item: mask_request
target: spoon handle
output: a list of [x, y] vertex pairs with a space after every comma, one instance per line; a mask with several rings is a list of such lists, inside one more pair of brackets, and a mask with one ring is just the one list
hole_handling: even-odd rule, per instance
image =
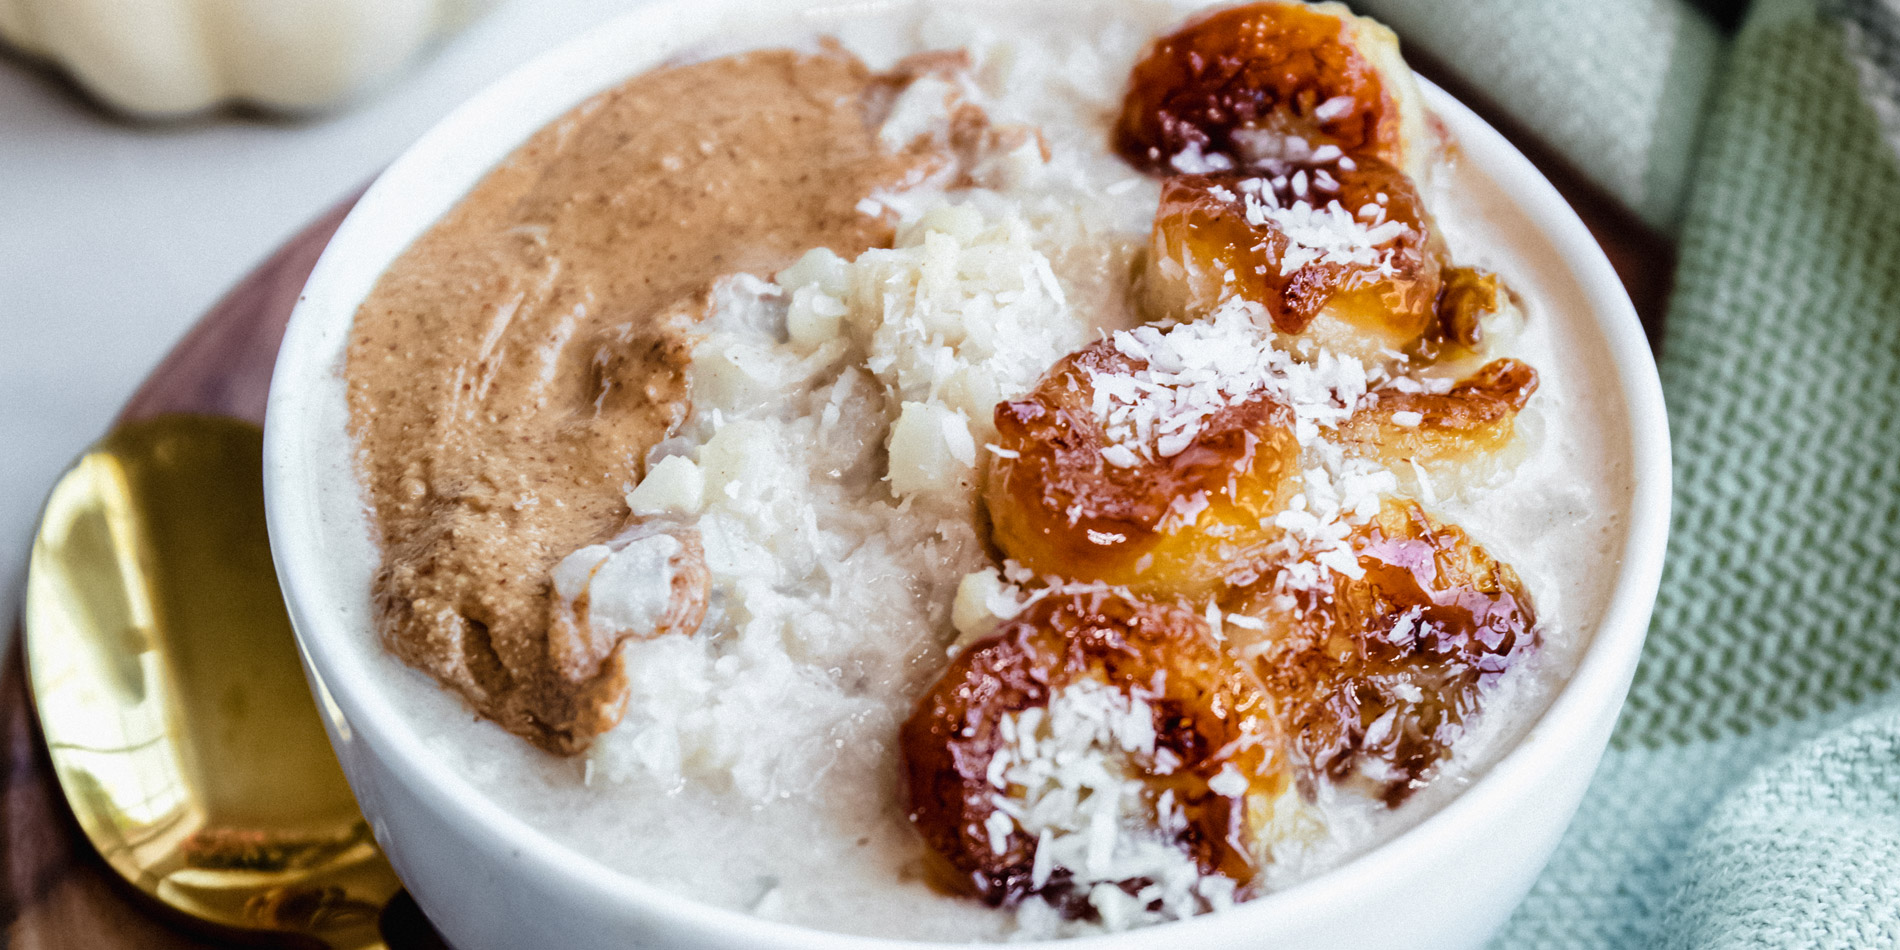
[[[21, 637], [17, 631], [0, 667], [0, 756], [0, 909], [1, 945], [32, 950], [184, 950], [233, 946], [198, 934], [130, 890], [83, 840], [63, 802], [32, 707], [21, 655]], [[348, 197], [300, 232], [232, 289], [170, 352], [121, 411], [117, 424], [178, 412], [231, 416], [261, 423], [277, 346], [302, 287], [328, 241], [361, 192]], [[405, 894], [389, 916], [390, 936], [402, 950], [444, 947]], [[340, 950], [389, 950], [381, 941]]]
[[65, 808], [32, 711], [23, 673], [20, 637], [16, 632], [0, 676], [0, 754], [4, 754], [4, 768], [0, 770], [0, 838], [7, 845], [0, 870], [7, 945], [22, 950], [194, 950], [221, 946], [167, 926], [135, 904], [114, 874], [80, 836]]

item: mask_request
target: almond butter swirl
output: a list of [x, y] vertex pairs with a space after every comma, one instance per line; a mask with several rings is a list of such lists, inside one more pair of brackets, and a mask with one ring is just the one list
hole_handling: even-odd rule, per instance
[[564, 554], [614, 537], [631, 521], [624, 495], [643, 476], [644, 456], [685, 415], [691, 334], [715, 279], [738, 272], [769, 274], [819, 245], [849, 256], [891, 241], [892, 222], [859, 209], [874, 191], [900, 189], [945, 166], [945, 157], [913, 149], [899, 155], [880, 148], [876, 125], [900, 77], [874, 74], [851, 55], [828, 47], [820, 52], [764, 51], [657, 69], [590, 99], [530, 138], [397, 260], [357, 312], [346, 370], [353, 437], [383, 554], [373, 593], [381, 636], [391, 652], [455, 690], [481, 714], [553, 752], [574, 754], [620, 719], [627, 689], [616, 641], [562, 615], [549, 573]]

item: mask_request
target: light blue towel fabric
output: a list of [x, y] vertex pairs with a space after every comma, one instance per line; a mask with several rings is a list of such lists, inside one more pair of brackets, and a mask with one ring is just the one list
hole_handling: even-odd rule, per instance
[[1723, 37], [1707, 17], [1680, 0], [1351, 0], [1351, 6], [1388, 24], [1402, 36], [1407, 51], [1422, 52], [1453, 69], [1465, 83], [1561, 154], [1575, 167], [1657, 230], [1672, 232], [1678, 223], [1704, 106], [1721, 62]]
[[1672, 0], [1367, 0], [1359, 4], [1453, 67], [1651, 222], [1679, 227], [1680, 259], [1660, 362], [1676, 446], [1676, 516], [1664, 584], [1642, 667], [1609, 754], [1563, 846], [1495, 944], [1499, 948], [1871, 948], [1900, 946], [1900, 450], [1900, 3], [1890, 0], [1759, 0], [1724, 52], [1711, 26]]

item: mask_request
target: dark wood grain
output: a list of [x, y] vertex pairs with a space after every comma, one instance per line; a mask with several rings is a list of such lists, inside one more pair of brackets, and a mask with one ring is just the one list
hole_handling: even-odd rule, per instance
[[[230, 946], [195, 934], [175, 921], [169, 921], [122, 884], [82, 840], [57, 791], [31, 709], [16, 636], [0, 673], [0, 750], [5, 768], [0, 774], [0, 906], [8, 950], [168, 950]], [[175, 411], [226, 415], [261, 422], [276, 351], [303, 284], [330, 237], [359, 196], [345, 199], [275, 252], [219, 302], [170, 352], [122, 410], [121, 423]], [[1426, 73], [1474, 106], [1520, 147], [1558, 187], [1597, 237], [1631, 293], [1653, 341], [1659, 339], [1675, 254], [1670, 241], [1642, 224], [1468, 88], [1464, 88], [1444, 70], [1426, 64]], [[396, 906], [389, 932], [396, 950], [440, 945], [411, 902]]]
[[[0, 754], [5, 755], [0, 781], [0, 901], [8, 950], [176, 950], [233, 946], [200, 935], [123, 884], [86, 843], [58, 791], [32, 709], [21, 660], [21, 639], [17, 629], [0, 675]], [[178, 412], [233, 416], [261, 423], [275, 354], [300, 290], [329, 239], [358, 196], [352, 194], [294, 237], [236, 286], [175, 346], [124, 407], [119, 422]]]

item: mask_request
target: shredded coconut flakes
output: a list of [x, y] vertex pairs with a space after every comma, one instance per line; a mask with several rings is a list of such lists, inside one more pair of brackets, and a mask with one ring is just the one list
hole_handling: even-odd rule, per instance
[[1330, 585], [1333, 574], [1357, 578], [1362, 573], [1349, 541], [1350, 533], [1377, 513], [1384, 496], [1397, 492], [1397, 477], [1374, 461], [1350, 457], [1320, 434], [1343, 423], [1366, 398], [1371, 376], [1358, 358], [1323, 350], [1308, 361], [1297, 360], [1259, 328], [1269, 320], [1260, 305], [1234, 297], [1204, 320], [1163, 328], [1148, 325], [1110, 337], [1117, 351], [1138, 365], [1129, 372], [1090, 372], [1093, 411], [1108, 439], [1102, 455], [1112, 465], [1124, 467], [1174, 456], [1192, 444], [1215, 413], [1266, 394], [1285, 403], [1292, 411], [1295, 436], [1303, 451], [1301, 489], [1271, 521], [1285, 533], [1268, 552], [1282, 565], [1278, 583], [1288, 590], [1318, 590]]
[[1179, 454], [1195, 441], [1213, 415], [1267, 393], [1287, 403], [1294, 412], [1296, 436], [1303, 446], [1317, 439], [1320, 427], [1334, 427], [1348, 416], [1367, 390], [1367, 369], [1355, 358], [1324, 351], [1312, 362], [1301, 362], [1277, 347], [1258, 325], [1268, 321], [1259, 305], [1234, 298], [1205, 320], [1166, 328], [1147, 326], [1114, 333], [1111, 339], [1118, 352], [1141, 365], [1127, 373], [1090, 371], [1093, 410], [1108, 439], [1103, 455], [1113, 465], [1124, 467]]
[[[1037, 841], [1030, 883], [1040, 889], [1061, 869], [1086, 896], [1107, 929], [1114, 930], [1179, 918], [1231, 905], [1236, 882], [1219, 875], [1206, 875], [1174, 839], [1187, 825], [1185, 813], [1170, 793], [1150, 798], [1139, 776], [1142, 767], [1164, 775], [1180, 765], [1166, 749], [1157, 749], [1153, 710], [1144, 691], [1130, 694], [1094, 680], [1082, 680], [1057, 691], [1046, 705], [1007, 715], [997, 724], [1004, 743], [991, 760], [987, 774], [997, 811], [984, 823], [992, 847], [1005, 851], [1008, 835], [1017, 828]], [[1209, 783], [1215, 794], [1233, 797], [1246, 793], [1247, 781], [1230, 767]], [[1127, 882], [1143, 882], [1134, 895], [1122, 888]]]

